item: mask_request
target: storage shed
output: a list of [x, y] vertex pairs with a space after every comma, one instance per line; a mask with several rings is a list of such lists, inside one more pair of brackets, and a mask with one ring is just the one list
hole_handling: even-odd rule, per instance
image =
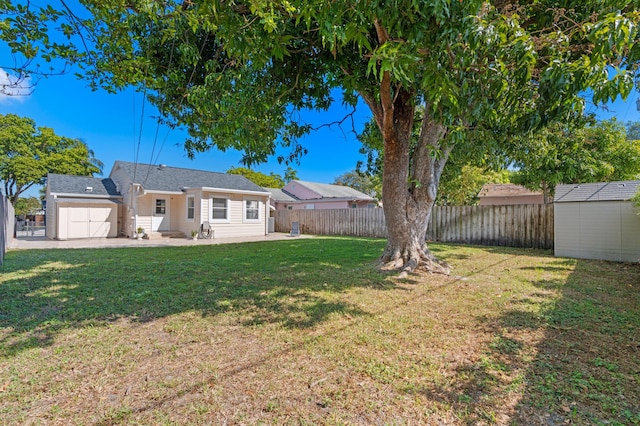
[[630, 200], [640, 186], [640, 180], [572, 185], [558, 185], [555, 192], [554, 207], [555, 255], [559, 257], [567, 257], [632, 262], [640, 262], [640, 217], [635, 206]]

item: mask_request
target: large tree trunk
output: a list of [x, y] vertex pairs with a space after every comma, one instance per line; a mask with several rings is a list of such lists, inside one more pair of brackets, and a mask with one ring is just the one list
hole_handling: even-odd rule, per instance
[[441, 175], [451, 149], [439, 146], [445, 134], [445, 128], [430, 119], [426, 111], [417, 143], [411, 156], [410, 141], [411, 134], [406, 135], [407, 141], [397, 141], [393, 137], [384, 139], [383, 202], [388, 233], [387, 245], [380, 260], [385, 269], [400, 269], [405, 272], [414, 272], [418, 267], [432, 272], [449, 273], [449, 267], [435, 258], [426, 245], [425, 237], [434, 204]]
[[[449, 273], [449, 266], [437, 260], [426, 245], [426, 232], [436, 196], [440, 178], [452, 147], [442, 145], [447, 128], [431, 118], [430, 106], [426, 104], [420, 131], [413, 149], [411, 141], [417, 97], [415, 92], [405, 90], [402, 85], [392, 82], [389, 72], [383, 72], [377, 97], [374, 93], [361, 93], [371, 110], [382, 135], [384, 143], [383, 183], [382, 196], [388, 234], [387, 245], [380, 259], [382, 269], [400, 269], [403, 275], [422, 267], [431, 272]], [[389, 38], [385, 28], [376, 20], [375, 26], [380, 45], [384, 44]]]
[[[441, 175], [451, 150], [451, 146], [441, 146], [447, 129], [433, 120], [428, 110], [425, 111], [420, 131], [412, 150], [411, 141], [415, 108], [413, 94], [406, 92], [400, 87], [392, 95], [390, 91], [388, 96], [382, 91], [379, 102], [371, 96], [364, 96], [371, 109], [382, 134], [384, 142], [383, 190], [383, 204], [388, 234], [387, 245], [380, 259], [382, 269], [399, 269], [405, 274], [420, 268], [431, 272], [450, 273], [449, 266], [437, 260], [427, 247], [425, 238]], [[385, 87], [384, 77], [381, 87]]]

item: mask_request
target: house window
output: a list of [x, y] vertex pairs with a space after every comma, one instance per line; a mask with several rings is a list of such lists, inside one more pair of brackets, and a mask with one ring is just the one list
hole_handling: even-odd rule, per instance
[[155, 202], [155, 214], [158, 215], [165, 215], [166, 213], [166, 200], [164, 199], [156, 199]]
[[187, 197], [187, 220], [192, 222], [195, 218], [195, 196], [191, 195]]
[[315, 208], [315, 204], [305, 204], [305, 210], [314, 210]]
[[210, 216], [212, 221], [229, 221], [229, 200], [226, 198], [211, 198], [210, 207]]
[[244, 218], [245, 221], [259, 221], [260, 217], [260, 204], [258, 200], [250, 200], [246, 199], [248, 200], [244, 200], [244, 205], [245, 209]]
[[293, 206], [289, 205], [288, 207], [287, 205], [287, 210], [293, 210]]
[[355, 208], [353, 209], [357, 208], [357, 203], [351, 203], [351, 208]]

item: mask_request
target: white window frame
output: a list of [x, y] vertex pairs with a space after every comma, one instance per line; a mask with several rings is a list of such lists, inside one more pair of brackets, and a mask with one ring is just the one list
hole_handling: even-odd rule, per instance
[[[229, 197], [213, 195], [209, 197], [209, 221], [213, 223], [231, 223], [230, 213], [231, 201]], [[222, 199], [226, 201], [226, 219], [213, 219], [213, 199]]]
[[307, 210], [315, 210], [315, 204], [305, 204], [304, 209]]
[[354, 209], [358, 208], [358, 204], [355, 202], [353, 202], [350, 204], [350, 208]]
[[[189, 222], [193, 222], [195, 221], [196, 209], [195, 198], [195, 194], [191, 194], [186, 196], [186, 221]], [[189, 215], [190, 208], [193, 208], [192, 209], [193, 213], [193, 217], [190, 218]], [[189, 202], [192, 201], [194, 206], [190, 207]]]
[[[243, 222], [246, 223], [260, 223], [262, 219], [262, 206], [263, 204], [259, 199], [255, 198], [244, 198], [243, 203]], [[252, 202], [254, 201], [258, 203], [257, 209], [258, 211], [258, 218], [256, 219], [247, 219], [247, 212], [248, 202]]]

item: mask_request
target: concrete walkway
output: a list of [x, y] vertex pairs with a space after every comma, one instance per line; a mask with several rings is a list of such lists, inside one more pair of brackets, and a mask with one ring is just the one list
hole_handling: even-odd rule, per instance
[[265, 236], [204, 239], [193, 240], [189, 238], [167, 238], [148, 240], [139, 240], [127, 238], [108, 238], [82, 239], [61, 241], [48, 239], [45, 237], [22, 237], [18, 239], [13, 239], [8, 246], [9, 250], [38, 249], [64, 249], [97, 248], [138, 247], [160, 247], [206, 245], [266, 241], [288, 240], [298, 238], [309, 238], [313, 236], [309, 235], [303, 235], [292, 237], [287, 233], [273, 233]]

